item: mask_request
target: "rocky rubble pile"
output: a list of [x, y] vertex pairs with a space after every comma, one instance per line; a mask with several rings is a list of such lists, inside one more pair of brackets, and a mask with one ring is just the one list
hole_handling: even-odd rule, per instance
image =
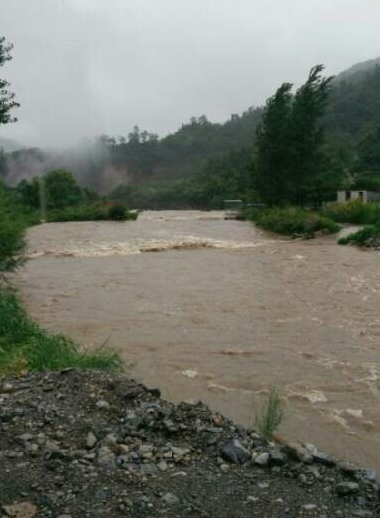
[[192, 517], [228, 518], [235, 517], [374, 517], [379, 515], [379, 480], [375, 472], [362, 470], [351, 464], [340, 463], [311, 445], [290, 444], [284, 445], [267, 442], [252, 430], [245, 430], [200, 403], [183, 403], [175, 405], [161, 399], [158, 389], [149, 389], [125, 377], [96, 372], [85, 372], [68, 369], [61, 372], [25, 375], [21, 378], [0, 381], [0, 518]]

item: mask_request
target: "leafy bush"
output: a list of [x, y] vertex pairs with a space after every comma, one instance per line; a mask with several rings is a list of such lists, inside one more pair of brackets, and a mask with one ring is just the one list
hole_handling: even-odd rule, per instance
[[100, 349], [92, 352], [80, 351], [73, 341], [60, 335], [51, 335], [40, 329], [38, 325], [29, 318], [20, 304], [14, 292], [0, 285], [0, 374], [16, 374], [26, 370], [42, 370], [46, 369], [57, 370], [68, 367], [99, 369], [115, 369], [120, 367], [121, 363], [119, 358], [115, 352]]
[[301, 235], [309, 237], [313, 237], [315, 232], [320, 231], [324, 231], [328, 233], [334, 233], [338, 231], [340, 227], [333, 220], [314, 212], [308, 211], [295, 207], [285, 207], [283, 208], [253, 209], [248, 212], [248, 218], [256, 222], [257, 225], [267, 230], [277, 233], [287, 235]]
[[98, 204], [94, 204], [92, 205], [85, 205], [74, 207], [67, 207], [63, 209], [59, 209], [48, 211], [47, 216], [47, 221], [52, 222], [86, 221], [115, 220], [137, 220], [138, 212], [130, 212], [123, 206], [121, 206], [123, 210], [121, 212], [123, 216], [121, 219], [117, 211], [116, 216], [113, 215], [111, 209], [119, 206], [115, 206], [108, 208]]
[[255, 425], [259, 432], [268, 440], [272, 439], [274, 431], [278, 428], [284, 417], [284, 411], [281, 399], [280, 394], [276, 388], [271, 387], [268, 396], [268, 400], [256, 414], [255, 412]]
[[361, 246], [368, 244], [373, 240], [380, 238], [380, 221], [376, 224], [367, 226], [360, 230], [356, 232], [345, 237], [339, 239], [338, 242], [340, 245], [354, 244]]
[[73, 207], [69, 207], [48, 211], [46, 218], [48, 222], [58, 222], [81, 221], [87, 221], [108, 220], [108, 214], [107, 209], [99, 205], [82, 205], [84, 206]]
[[122, 204], [115, 204], [110, 207], [108, 211], [108, 216], [110, 220], [120, 221], [124, 221], [128, 219], [128, 212], [126, 206]]
[[380, 221], [380, 203], [375, 202], [371, 203], [363, 203], [359, 200], [355, 200], [335, 205], [325, 210], [323, 214], [337, 222], [343, 223], [362, 224], [373, 224]]
[[0, 186], [0, 273], [15, 269], [22, 261], [22, 256], [25, 246], [24, 234], [26, 226], [26, 223], [23, 218], [13, 212], [6, 194]]

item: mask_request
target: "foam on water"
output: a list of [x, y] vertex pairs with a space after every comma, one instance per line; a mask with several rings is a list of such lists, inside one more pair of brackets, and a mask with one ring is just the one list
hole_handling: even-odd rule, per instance
[[221, 240], [209, 238], [203, 238], [191, 235], [185, 236], [178, 235], [170, 239], [155, 239], [133, 240], [122, 242], [113, 243], [101, 242], [84, 243], [79, 246], [73, 244], [63, 248], [58, 248], [35, 251], [30, 251], [28, 255], [29, 260], [44, 256], [69, 257], [85, 258], [90, 257], [102, 257], [116, 255], [131, 255], [152, 252], [163, 252], [171, 250], [188, 250], [206, 248], [233, 250], [253, 249], [268, 245], [270, 241], [249, 242], [228, 240]]

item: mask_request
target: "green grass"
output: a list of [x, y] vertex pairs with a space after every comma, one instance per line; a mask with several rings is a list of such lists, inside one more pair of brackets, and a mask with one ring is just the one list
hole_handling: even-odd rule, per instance
[[284, 416], [284, 410], [279, 391], [275, 388], [271, 387], [269, 392], [267, 401], [265, 403], [257, 413], [255, 411], [255, 426], [262, 436], [269, 440], [272, 439], [274, 433], [281, 423]]
[[339, 223], [364, 224], [372, 225], [380, 221], [380, 202], [364, 203], [360, 201], [352, 201], [335, 205], [323, 211], [323, 215], [330, 218]]
[[69, 367], [88, 369], [117, 369], [121, 367], [121, 360], [115, 352], [103, 349], [92, 351], [81, 351], [73, 341], [61, 335], [53, 335], [44, 331], [31, 319], [27, 316], [14, 291], [3, 285], [0, 288], [0, 375], [12, 375], [27, 371], [58, 370]]
[[377, 224], [373, 225], [369, 225], [358, 231], [345, 237], [339, 239], [338, 243], [342, 245], [352, 244], [360, 246], [364, 246], [368, 243], [370, 244], [371, 240], [378, 238], [380, 238], [380, 220]]
[[88, 221], [113, 220], [119, 221], [136, 220], [138, 216], [137, 212], [127, 210], [125, 206], [119, 204], [115, 206], [107, 207], [100, 204], [95, 204], [91, 205], [84, 205], [53, 210], [48, 211], [46, 219], [49, 222]]
[[313, 237], [316, 231], [324, 231], [327, 233], [336, 233], [341, 227], [331, 219], [315, 212], [309, 211], [296, 207], [276, 207], [274, 208], [248, 210], [245, 217], [255, 222], [260, 227], [275, 233], [294, 236], [299, 235], [307, 237]]

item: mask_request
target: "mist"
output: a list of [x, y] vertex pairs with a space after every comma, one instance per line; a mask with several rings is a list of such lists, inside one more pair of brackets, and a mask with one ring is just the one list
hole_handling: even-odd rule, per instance
[[13, 139], [25, 145], [61, 148], [75, 145], [83, 139], [101, 134], [124, 135], [136, 124], [162, 136], [175, 130], [192, 116], [207, 115], [211, 121], [220, 122], [252, 105], [261, 105], [283, 80], [301, 84], [311, 66], [317, 63], [325, 63], [328, 74], [334, 74], [357, 62], [377, 57], [380, 53], [380, 34], [378, 30], [380, 4], [374, 0], [362, 0], [359, 11], [356, 0], [287, 1], [215, 0], [127, 0], [0, 0], [0, 32], [14, 44], [13, 60], [0, 71], [11, 83], [21, 107], [17, 111], [18, 123], [0, 128], [0, 136]]

